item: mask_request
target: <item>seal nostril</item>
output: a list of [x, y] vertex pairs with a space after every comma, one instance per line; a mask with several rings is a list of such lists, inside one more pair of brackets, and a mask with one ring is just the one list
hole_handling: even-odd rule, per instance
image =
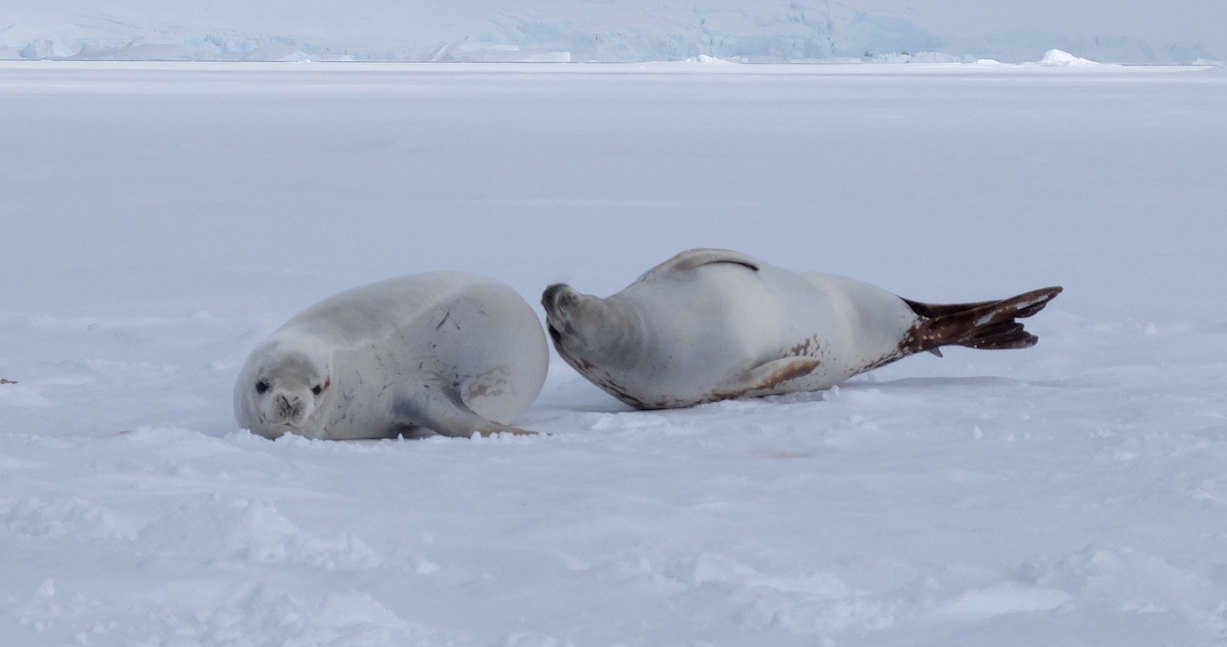
[[565, 307], [573, 300], [567, 292], [569, 289], [566, 284], [555, 284], [546, 288], [542, 296], [542, 305], [548, 311], [552, 311], [560, 307]]

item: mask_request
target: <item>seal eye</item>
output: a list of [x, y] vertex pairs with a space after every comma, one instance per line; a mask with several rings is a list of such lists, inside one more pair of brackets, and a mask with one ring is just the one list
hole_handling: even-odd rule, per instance
[[320, 395], [323, 389], [321, 385], [316, 385], [316, 386], [312, 388], [312, 393], [317, 396]]
[[262, 394], [266, 392], [269, 388], [269, 383], [264, 380], [260, 380], [255, 384], [255, 389], [258, 394]]

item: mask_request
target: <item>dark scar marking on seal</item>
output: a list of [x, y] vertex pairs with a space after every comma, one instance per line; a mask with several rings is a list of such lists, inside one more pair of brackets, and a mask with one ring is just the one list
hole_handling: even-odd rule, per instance
[[510, 369], [503, 363], [474, 376], [467, 386], [467, 395], [469, 399], [485, 397], [497, 397], [507, 392], [502, 386], [507, 384], [511, 375]]
[[450, 311], [445, 311], [445, 315], [443, 318], [436, 327], [436, 329], [437, 329], [441, 328], [446, 321], [447, 321], [450, 316]]
[[795, 345], [790, 348], [786, 356], [792, 356], [801, 357], [806, 356], [815, 357], [821, 352], [821, 347], [818, 341], [818, 335], [815, 334], [808, 337], [800, 343]]

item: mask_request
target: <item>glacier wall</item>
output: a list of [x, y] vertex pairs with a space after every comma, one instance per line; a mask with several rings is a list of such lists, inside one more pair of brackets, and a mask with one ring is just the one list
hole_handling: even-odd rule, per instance
[[902, 0], [854, 0], [850, 3], [711, 0], [702, 4], [657, 4], [641, 0], [546, 0], [512, 3], [489, 0], [457, 0], [440, 7], [411, 0], [360, 0], [342, 4], [318, 0], [268, 0], [250, 4], [235, 0], [111, 0], [104, 5], [96, 0], [6, 0], [0, 8], [0, 59], [149, 60], [262, 60], [531, 61], [627, 62], [711, 57], [752, 62], [921, 60], [926, 61], [993, 59], [1008, 62], [1034, 61], [1054, 47], [1095, 61], [1132, 64], [1176, 64], [1227, 59], [1227, 33], [1212, 26], [1227, 24], [1227, 4], [1217, 0], [1192, 0], [1174, 7], [1158, 4], [1121, 6], [1099, 0], [1036, 0], [1025, 8], [948, 0], [918, 10]]

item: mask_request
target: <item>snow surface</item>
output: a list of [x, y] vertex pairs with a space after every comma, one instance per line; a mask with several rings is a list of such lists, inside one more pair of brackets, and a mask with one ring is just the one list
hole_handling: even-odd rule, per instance
[[1094, 61], [1154, 65], [1227, 60], [1227, 3], [1217, 0], [1119, 2], [1115, 0], [1032, 0], [1028, 2], [969, 0], [866, 0], [799, 2], [791, 0], [709, 0], [701, 3], [636, 0], [450, 0], [442, 3], [405, 0], [106, 0], [3, 0], [0, 4], [0, 59], [251, 60], [255, 61], [342, 60], [621, 62], [710, 57], [765, 62], [808, 60], [855, 62], [941, 62], [991, 59], [1014, 63], [1039, 60], [1046, 50], [1057, 48]]
[[[496, 645], [501, 647], [831, 645], [1223, 645], [1227, 640], [1227, 227], [1227, 80], [1221, 69], [984, 65], [769, 66], [669, 64], [623, 66], [21, 63], [0, 64], [1, 377], [0, 426], [0, 643], [8, 645]], [[233, 379], [254, 344], [297, 310], [344, 288], [405, 273], [453, 268], [500, 276], [534, 303], [545, 284], [565, 279], [586, 292], [610, 294], [673, 253], [692, 246], [733, 247], [783, 266], [851, 275], [923, 302], [981, 301], [1058, 283], [1067, 291], [1027, 325], [1042, 341], [1030, 351], [951, 350], [904, 360], [825, 392], [656, 412], [632, 412], [554, 359], [544, 393], [520, 424], [550, 436], [381, 442], [268, 441], [237, 430], [229, 407]]]

